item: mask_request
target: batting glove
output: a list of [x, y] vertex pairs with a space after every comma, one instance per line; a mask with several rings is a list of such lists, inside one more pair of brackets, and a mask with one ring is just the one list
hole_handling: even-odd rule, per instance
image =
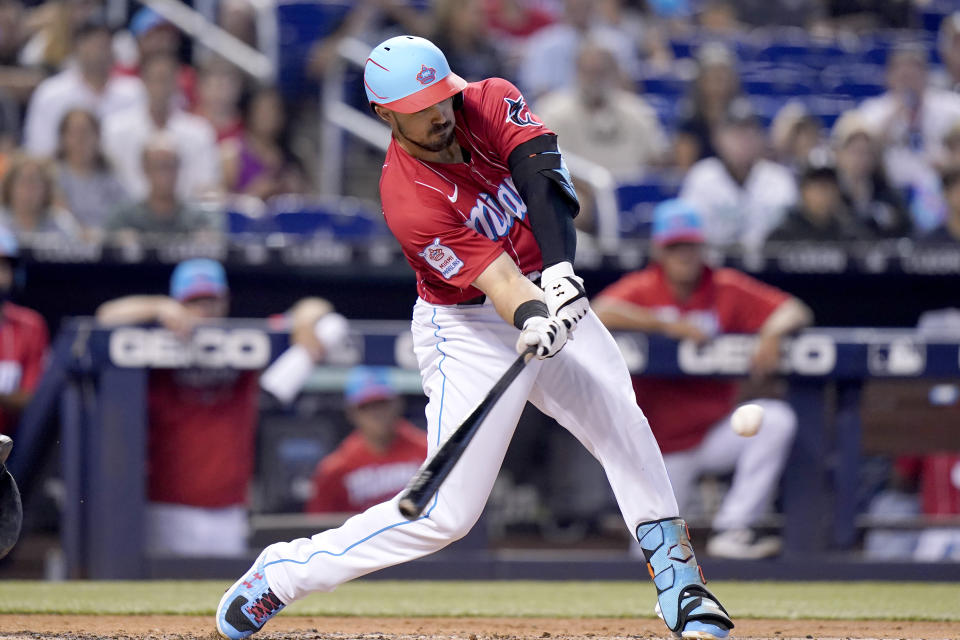
[[572, 266], [569, 262], [562, 262], [546, 268], [542, 273], [541, 281], [546, 303], [551, 316], [555, 316], [562, 321], [568, 332], [573, 332], [578, 322], [589, 312], [589, 302], [587, 298], [582, 279], [574, 274]]
[[536, 346], [536, 358], [543, 359], [551, 357], [561, 350], [567, 339], [568, 333], [564, 323], [555, 317], [534, 316], [525, 321], [516, 345], [517, 352], [522, 353], [530, 346]]

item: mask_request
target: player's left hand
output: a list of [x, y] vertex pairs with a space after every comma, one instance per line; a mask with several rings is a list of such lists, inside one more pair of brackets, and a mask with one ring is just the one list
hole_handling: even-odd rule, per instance
[[572, 266], [568, 261], [551, 266], [544, 270], [541, 276], [541, 282], [549, 312], [563, 322], [568, 332], [573, 332], [578, 322], [589, 312], [589, 305], [582, 279], [574, 274]]

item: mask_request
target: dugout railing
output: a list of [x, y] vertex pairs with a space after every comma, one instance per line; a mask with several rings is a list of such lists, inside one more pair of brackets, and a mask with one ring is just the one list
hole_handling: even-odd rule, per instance
[[[230, 576], [249, 559], [182, 563], [149, 559], [141, 546], [145, 487], [146, 371], [151, 367], [225, 367], [261, 370], [287, 345], [287, 335], [271, 331], [263, 321], [233, 321], [199, 329], [191, 341], [181, 342], [161, 328], [97, 328], [90, 319], [75, 319], [57, 336], [49, 369], [23, 419], [10, 469], [29, 488], [31, 473], [47, 451], [58, 443], [66, 492], [61, 530], [68, 575], [96, 578], [172, 577], [178, 575]], [[960, 339], [923, 339], [914, 331], [866, 329], [807, 330], [784, 343], [780, 373], [787, 384], [786, 396], [799, 415], [799, 428], [782, 485], [784, 553], [777, 563], [707, 562], [714, 576], [821, 578], [833, 571], [864, 577], [960, 578], [960, 565], [903, 564], [896, 566], [862, 563], [836, 553], [853, 547], [857, 530], [856, 493], [861, 454], [861, 393], [865, 380], [927, 380], [949, 385], [960, 383]], [[630, 370], [638, 375], [740, 377], [747, 375], [753, 337], [736, 335], [722, 336], [703, 346], [633, 333], [617, 333], [617, 339]], [[631, 563], [599, 553], [575, 558], [570, 553], [501, 555], [472, 552], [421, 561], [413, 569], [396, 568], [384, 575], [438, 576], [458, 565], [448, 576], [632, 577], [638, 574]], [[407, 322], [355, 321], [355, 361], [416, 371]], [[927, 425], [955, 439], [960, 423], [960, 406], [956, 402], [931, 407], [938, 419]], [[51, 410], [59, 410], [59, 424], [47, 420]]]

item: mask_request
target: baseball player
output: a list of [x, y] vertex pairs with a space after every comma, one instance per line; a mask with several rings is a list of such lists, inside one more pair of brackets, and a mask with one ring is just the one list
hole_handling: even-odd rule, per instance
[[495, 78], [469, 84], [451, 71], [442, 52], [426, 39], [400, 35], [375, 46], [365, 64], [364, 85], [375, 114], [391, 126], [393, 138], [382, 170], [381, 195], [385, 218], [417, 275], [418, 299], [413, 309], [412, 334], [426, 396], [429, 451], [434, 451], [494, 384], [521, 351], [532, 345], [537, 355], [502, 396], [422, 517], [410, 522], [399, 515], [396, 497], [349, 519], [342, 527], [307, 538], [267, 546], [247, 573], [225, 592], [215, 619], [221, 636], [245, 639], [287, 605], [315, 591], [326, 591], [364, 574], [432, 553], [467, 533], [481, 513], [524, 405], [528, 400], [573, 433], [603, 465], [627, 524], [639, 540], [658, 593], [658, 611], [678, 638], [726, 639], [734, 623], [705, 585], [650, 426], [634, 400], [629, 373], [612, 337], [590, 310], [581, 279], [574, 274], [576, 196], [553, 135], [527, 107], [524, 97], [507, 81]]

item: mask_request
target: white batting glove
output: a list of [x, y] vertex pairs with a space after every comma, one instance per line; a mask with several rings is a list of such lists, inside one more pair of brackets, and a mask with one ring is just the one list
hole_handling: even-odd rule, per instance
[[562, 321], [555, 317], [548, 317], [536, 316], [528, 319], [524, 324], [516, 344], [517, 353], [522, 353], [530, 346], [536, 346], [536, 358], [543, 359], [551, 357], [561, 350], [567, 340], [568, 332]]
[[589, 302], [587, 298], [582, 279], [574, 274], [572, 265], [567, 261], [550, 266], [541, 273], [541, 283], [545, 296], [545, 301], [551, 316], [555, 316], [564, 323], [565, 328], [570, 332], [574, 330], [577, 324], [589, 311]]

